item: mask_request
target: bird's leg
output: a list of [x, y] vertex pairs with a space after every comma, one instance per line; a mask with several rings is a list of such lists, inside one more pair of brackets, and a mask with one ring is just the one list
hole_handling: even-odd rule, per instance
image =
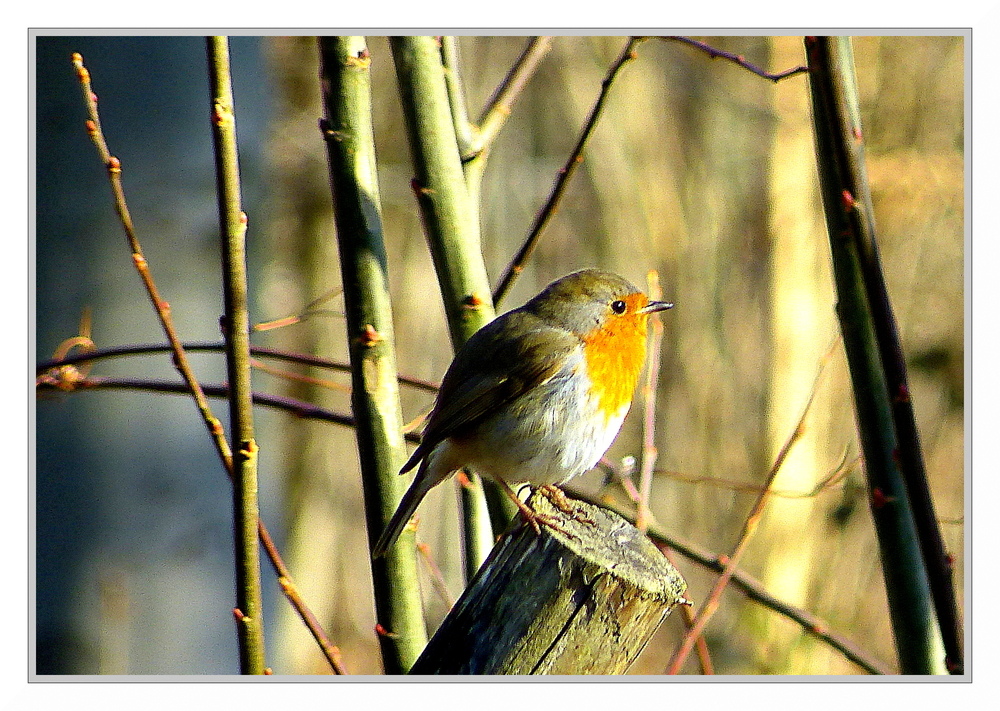
[[540, 525], [544, 525], [565, 535], [572, 538], [578, 538], [561, 526], [559, 520], [554, 517], [534, 511], [525, 504], [510, 487], [507, 483], [498, 478], [495, 480], [519, 509], [524, 520], [532, 526], [535, 530], [536, 534], [540, 535], [541, 531]]
[[557, 486], [553, 484], [539, 486], [539, 492], [557, 508], [564, 513], [570, 516], [581, 523], [594, 524], [594, 521], [585, 516], [579, 509], [571, 504], [569, 499], [563, 491]]

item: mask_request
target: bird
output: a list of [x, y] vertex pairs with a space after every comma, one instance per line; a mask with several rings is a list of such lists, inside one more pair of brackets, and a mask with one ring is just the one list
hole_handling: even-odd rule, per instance
[[630, 406], [645, 361], [648, 315], [674, 307], [672, 302], [653, 301], [626, 279], [612, 272], [585, 268], [556, 279], [523, 305], [503, 314], [479, 329], [459, 348], [442, 381], [419, 445], [399, 473], [404, 474], [419, 464], [418, 471], [372, 550], [374, 559], [382, 556], [394, 543], [427, 493], [458, 470], [468, 469], [497, 482], [538, 532], [538, 522], [558, 526], [522, 503], [508, 484], [525, 482], [549, 490], [594, 467], [616, 438]]

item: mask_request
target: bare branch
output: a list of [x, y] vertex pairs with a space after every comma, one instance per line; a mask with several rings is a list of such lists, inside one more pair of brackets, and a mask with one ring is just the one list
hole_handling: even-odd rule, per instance
[[667, 41], [675, 41], [683, 43], [705, 52], [712, 59], [720, 58], [728, 60], [753, 73], [776, 83], [781, 80], [796, 74], [808, 72], [808, 67], [800, 65], [777, 73], [771, 73], [747, 61], [742, 55], [738, 55], [715, 48], [703, 42], [682, 36], [660, 36], [656, 39]]

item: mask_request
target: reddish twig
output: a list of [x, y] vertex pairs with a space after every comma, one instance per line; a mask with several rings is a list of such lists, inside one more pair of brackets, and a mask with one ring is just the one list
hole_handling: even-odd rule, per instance
[[[835, 485], [840, 484], [850, 472], [854, 471], [860, 464], [862, 459], [860, 455], [848, 459], [845, 451], [845, 457], [830, 473], [825, 476], [808, 491], [796, 491], [780, 489], [770, 489], [770, 496], [774, 498], [802, 499], [815, 497], [824, 492], [833, 490]], [[710, 476], [688, 475], [671, 471], [657, 470], [655, 474], [668, 477], [680, 482], [695, 484], [706, 484], [720, 488], [745, 493], [759, 493], [763, 488], [758, 484], [741, 482]]]
[[[116, 389], [174, 394], [190, 394], [185, 383], [152, 379], [142, 379], [90, 376], [60, 383], [52, 382], [47, 379], [36, 384], [36, 389], [39, 393], [58, 389], [65, 392], [80, 390]], [[253, 397], [253, 404], [283, 410], [302, 418], [328, 422], [349, 427], [355, 427], [355, 421], [352, 416], [336, 412], [289, 397], [254, 392]], [[221, 384], [203, 384], [202, 389], [205, 395], [212, 398], [228, 398], [228, 388]], [[413, 443], [420, 443], [420, 436], [412, 431], [404, 435], [407, 440]]]
[[770, 494], [770, 488], [792, 447], [802, 436], [805, 430], [805, 420], [817, 392], [820, 378], [825, 370], [821, 367], [811, 392], [800, 417], [793, 431], [779, 452], [766, 478], [762, 489], [743, 526], [737, 543], [731, 554], [725, 559], [722, 572], [708, 597], [699, 610], [696, 619], [669, 662], [665, 674], [677, 674], [689, 654], [697, 636], [701, 633], [719, 605], [722, 595], [760, 520]]
[[[841, 653], [844, 657], [869, 673], [884, 675], [894, 673], [880, 661], [874, 659], [845, 637], [830, 630], [829, 626], [819, 617], [807, 611], [778, 599], [767, 591], [763, 583], [744, 571], [734, 570], [730, 581], [732, 585], [753, 601], [797, 623], [807, 632]], [[684, 543], [664, 535], [658, 531], [650, 531], [650, 535], [656, 542], [665, 545], [714, 572], [721, 573], [725, 567], [722, 556], [715, 556], [689, 543]]]
[[[41, 375], [50, 370], [108, 358], [166, 352], [171, 352], [172, 346], [168, 344], [132, 344], [128, 345], [88, 350], [76, 355], [61, 355], [58, 351], [52, 359], [38, 363], [36, 367], [36, 374]], [[251, 346], [251, 355], [344, 372], [350, 372], [350, 366], [345, 363], [311, 355], [279, 350], [260, 346]], [[400, 383], [428, 392], [437, 392], [439, 386], [433, 382], [399, 374], [398, 379]], [[181, 344], [186, 352], [206, 351], [221, 352], [225, 346], [222, 342], [185, 342]], [[66, 340], [59, 348], [68, 350]], [[84, 346], [77, 342], [76, 346]]]
[[723, 593], [761, 518], [768, 496], [767, 486], [773, 481], [792, 446], [801, 436], [802, 430], [797, 427], [780, 452], [767, 478], [765, 487], [761, 492], [743, 526], [738, 542], [732, 553], [725, 558], [722, 572], [704, 603], [700, 608], [695, 620], [667, 665], [666, 674], [677, 674], [691, 650], [697, 638], [702, 632], [718, 607]]
[[453, 607], [455, 603], [455, 599], [448, 589], [441, 570], [434, 558], [427, 543], [418, 543], [416, 547], [427, 568], [431, 581], [433, 587], [443, 602], [449, 609]]
[[311, 385], [348, 394], [350, 394], [351, 390], [350, 386], [344, 383], [340, 383], [324, 378], [319, 378], [271, 366], [257, 359], [251, 359], [250, 364], [253, 369], [287, 381]]
[[[703, 635], [698, 635], [696, 642], [696, 649], [701, 670], [703, 675], [714, 675], [714, 669], [707, 643]], [[694, 625], [695, 615], [692, 605], [688, 604], [684, 604], [679, 607], [687, 629], [689, 629]], [[661, 542], [656, 542], [657, 546], [670, 563], [676, 567], [676, 563], [674, 557], [672, 549], [667, 545]]]
[[659, 36], [658, 39], [669, 41], [675, 41], [683, 43], [703, 51], [712, 59], [720, 58], [728, 60], [753, 73], [776, 83], [781, 80], [796, 74], [808, 72], [808, 68], [804, 66], [798, 66], [776, 73], [769, 72], [747, 61], [742, 55], [738, 55], [715, 48], [703, 42], [682, 36]]
[[258, 520], [258, 534], [263, 548], [274, 566], [282, 592], [298, 613], [323, 653], [334, 672], [339, 675], [344, 675], [348, 673], [343, 664], [339, 648], [331, 643], [322, 626], [311, 610], [302, 598], [281, 556], [263, 523]]
[[214, 416], [189, 364], [183, 347], [174, 327], [169, 304], [161, 298], [150, 271], [148, 263], [143, 255], [126, 202], [121, 178], [122, 168], [120, 161], [111, 154], [102, 131], [97, 106], [97, 97], [91, 86], [90, 74], [84, 65], [82, 55], [74, 52], [72, 59], [83, 93], [89, 116], [87, 130], [107, 170], [117, 212], [131, 250], [134, 264], [144, 285], [172, 349], [175, 365], [190, 389], [219, 455], [231, 478], [233, 469], [232, 454], [221, 424]]
[[[54, 360], [46, 367], [36, 369], [36, 386], [47, 385], [66, 390], [72, 390], [75, 383], [87, 376], [92, 365], [87, 356], [98, 349], [90, 336], [90, 319], [89, 308], [85, 308], [79, 328], [79, 335], [64, 340], [57, 348], [54, 354]], [[78, 347], [83, 352], [77, 356], [69, 356], [70, 352]], [[76, 367], [76, 363], [80, 363], [81, 367]], [[66, 362], [69, 358], [74, 362]]]
[[310, 302], [301, 312], [266, 322], [258, 323], [253, 325], [253, 330], [259, 332], [272, 330], [303, 322], [314, 316], [327, 315], [344, 317], [342, 312], [317, 308], [327, 301], [342, 293], [342, 288], [336, 287]]

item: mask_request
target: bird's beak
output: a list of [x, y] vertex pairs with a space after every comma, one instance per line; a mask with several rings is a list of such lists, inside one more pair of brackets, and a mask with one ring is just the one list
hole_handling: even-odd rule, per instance
[[648, 314], [670, 309], [675, 305], [672, 302], [650, 301], [645, 307], [638, 309], [636, 313], [644, 314]]

